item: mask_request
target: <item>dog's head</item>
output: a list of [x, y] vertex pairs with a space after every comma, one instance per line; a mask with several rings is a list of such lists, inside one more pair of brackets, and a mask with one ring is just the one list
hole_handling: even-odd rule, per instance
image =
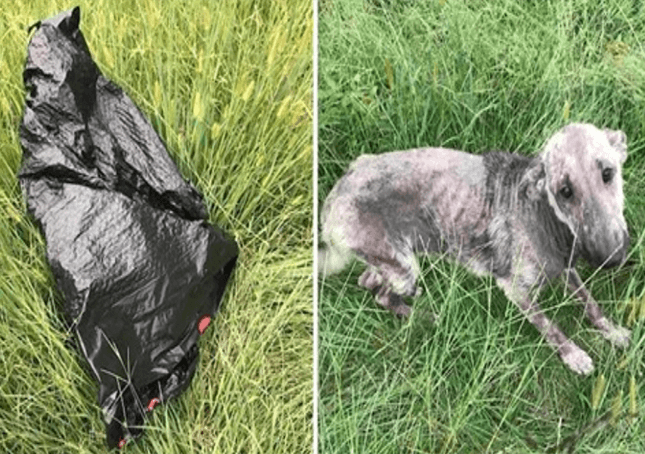
[[79, 29], [80, 17], [80, 9], [76, 7], [52, 18], [32, 25], [36, 30], [30, 42], [23, 77], [25, 86], [29, 92], [26, 101], [28, 107], [35, 108], [42, 102], [60, 107], [64, 111], [66, 97], [73, 96], [78, 109], [84, 114], [94, 103], [93, 87], [100, 72], [92, 60], [88, 47], [82, 34]]
[[568, 226], [575, 238], [577, 251], [592, 265], [606, 267], [618, 265], [624, 261], [629, 243], [629, 238], [623, 212], [624, 203], [622, 173], [622, 166], [627, 156], [625, 135], [622, 131], [600, 130], [589, 124], [570, 124], [559, 131], [549, 139], [541, 156], [540, 169], [535, 171], [531, 189], [532, 197], [547, 197], [549, 203], [558, 219]]

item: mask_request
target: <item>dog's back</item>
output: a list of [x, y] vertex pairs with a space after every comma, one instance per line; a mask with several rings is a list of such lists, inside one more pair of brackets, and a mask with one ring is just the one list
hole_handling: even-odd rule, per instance
[[484, 233], [488, 219], [485, 210], [487, 171], [483, 157], [455, 150], [439, 148], [428, 148], [361, 156], [350, 165], [348, 171], [336, 184], [326, 199], [322, 213], [322, 239], [328, 247], [321, 249], [319, 257], [320, 271], [329, 274], [340, 271], [355, 253], [362, 260], [369, 262], [369, 256], [387, 257], [397, 255], [397, 251], [414, 252], [447, 252], [453, 244], [462, 243], [464, 232]]

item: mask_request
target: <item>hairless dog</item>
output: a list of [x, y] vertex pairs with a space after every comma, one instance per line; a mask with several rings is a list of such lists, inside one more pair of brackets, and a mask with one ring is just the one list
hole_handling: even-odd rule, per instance
[[588, 354], [573, 342], [542, 312], [535, 298], [539, 289], [546, 281], [562, 276], [568, 287], [584, 304], [586, 316], [612, 344], [623, 348], [629, 344], [630, 331], [614, 324], [605, 317], [573, 267], [580, 256], [594, 267], [617, 266], [625, 260], [629, 239], [623, 212], [624, 202], [621, 169], [627, 155], [625, 134], [621, 131], [601, 130], [589, 124], [569, 124], [551, 137], [540, 154], [532, 158], [509, 153], [494, 152], [478, 155], [442, 148], [429, 148], [362, 156], [353, 162], [328, 195], [322, 211], [322, 239], [325, 244], [319, 251], [321, 273], [328, 274], [341, 271], [354, 256], [368, 265], [358, 284], [373, 292], [378, 303], [399, 315], [406, 316], [412, 311], [402, 298], [416, 296], [421, 292], [415, 283], [419, 272], [415, 254], [437, 253], [453, 258], [480, 275], [491, 274], [508, 297], [541, 333], [570, 369], [579, 374], [590, 374], [594, 365]]

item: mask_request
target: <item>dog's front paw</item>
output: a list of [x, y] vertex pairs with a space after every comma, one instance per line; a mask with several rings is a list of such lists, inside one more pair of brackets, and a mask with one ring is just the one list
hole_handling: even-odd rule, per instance
[[612, 326], [605, 332], [603, 332], [603, 336], [613, 345], [620, 348], [627, 348], [630, 343], [630, 339], [631, 331], [628, 329], [621, 326]]
[[581, 375], [589, 375], [594, 369], [593, 362], [587, 353], [575, 344], [571, 342], [564, 345], [560, 348], [560, 356], [564, 363], [574, 372]]

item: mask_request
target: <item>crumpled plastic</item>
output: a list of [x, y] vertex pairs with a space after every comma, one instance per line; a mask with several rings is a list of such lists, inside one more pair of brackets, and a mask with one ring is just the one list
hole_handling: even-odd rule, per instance
[[20, 135], [24, 158], [18, 176], [29, 209], [44, 235], [47, 246], [47, 258], [64, 301], [64, 311], [93, 374], [99, 384], [98, 399], [105, 420], [108, 446], [116, 447], [141, 434], [146, 412], [180, 393], [189, 385], [198, 361], [198, 338], [217, 310], [238, 255], [238, 245], [220, 229], [206, 223], [207, 213], [200, 193], [180, 175], [156, 132], [123, 90], [103, 76], [93, 60], [79, 27], [80, 11], [78, 7], [33, 25], [36, 31], [30, 40], [23, 78], [27, 91]]

